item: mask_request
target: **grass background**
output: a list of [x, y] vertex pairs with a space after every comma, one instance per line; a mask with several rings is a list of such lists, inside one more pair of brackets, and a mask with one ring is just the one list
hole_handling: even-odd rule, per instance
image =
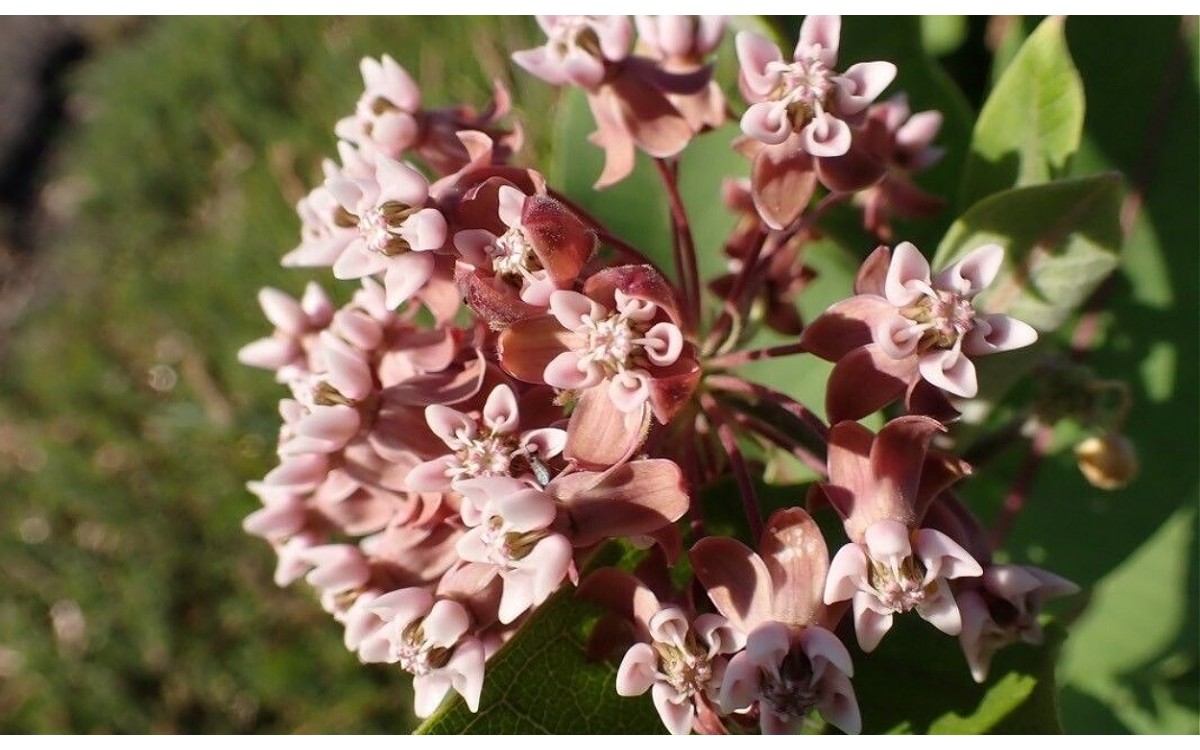
[[[266, 545], [241, 533], [240, 521], [258, 502], [242, 488], [272, 465], [278, 391], [267, 374], [237, 365], [236, 349], [267, 329], [252, 295], [264, 284], [299, 292], [308, 276], [278, 268], [278, 258], [299, 239], [293, 204], [319, 175], [319, 159], [333, 153], [332, 123], [358, 98], [358, 58], [389, 52], [420, 80], [429, 104], [487, 101], [489, 72], [512, 87], [534, 159], [548, 150], [554, 102], [550, 88], [512, 72], [504, 51], [531, 45], [537, 34], [526, 19], [176, 19], [150, 21], [129, 38], [103, 46], [72, 81], [73, 108], [86, 115], [70, 133], [45, 199], [60, 222], [38, 259], [36, 294], [0, 347], [0, 732], [405, 732], [413, 727], [407, 681], [396, 668], [362, 666], [341, 646], [340, 629], [301, 588], [281, 592], [270, 583], [274, 557]], [[1088, 90], [1087, 142], [1074, 167], [1082, 172], [1115, 167], [1134, 177], [1145, 198], [1113, 296], [1130, 301], [1108, 325], [1097, 369], [1133, 381], [1141, 407], [1130, 430], [1142, 446], [1146, 475], [1124, 492], [1106, 495], [1082, 484], [1064, 453], [1049, 462], [1015, 535], [1013, 556], [1060, 570], [1087, 587], [1086, 607], [1065, 648], [1061, 705], [1068, 731], [1197, 732], [1197, 343], [1197, 60], [1194, 22], [1183, 37], [1184, 62], [1165, 105], [1159, 101], [1179, 37], [1178, 20], [1111, 21], [1075, 19], [1067, 34]], [[992, 73], [978, 49], [983, 25], [942, 19], [923, 24], [925, 50], [938, 54], [977, 108]]]

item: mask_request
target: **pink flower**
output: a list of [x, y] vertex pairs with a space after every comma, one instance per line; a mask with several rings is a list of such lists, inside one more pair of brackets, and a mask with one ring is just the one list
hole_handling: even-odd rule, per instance
[[356, 142], [363, 141], [390, 158], [397, 159], [415, 145], [420, 135], [420, 125], [417, 117], [421, 104], [421, 93], [416, 83], [402, 66], [387, 54], [378, 60], [366, 57], [359, 62], [365, 89], [356, 104], [354, 115], [338, 123], [336, 130], [340, 136]]
[[933, 434], [944, 427], [928, 417], [908, 416], [891, 420], [876, 436], [856, 422], [845, 421], [834, 426], [829, 433], [829, 483], [818, 487], [843, 518], [850, 542], [841, 548], [832, 561], [822, 597], [827, 605], [852, 600], [857, 640], [865, 652], [873, 651], [892, 624], [894, 614], [912, 610], [947, 634], [956, 635], [962, 630], [961, 618], [948, 580], [981, 575], [982, 569], [970, 553], [944, 533], [920, 526], [932, 496], [959, 476], [960, 468], [943, 471], [924, 470], [928, 462], [940, 467], [936, 457], [927, 459], [928, 446]]
[[621, 696], [637, 696], [649, 691], [661, 719], [671, 734], [687, 735], [698, 725], [702, 732], [719, 722], [712, 707], [716, 703], [727, 660], [726, 655], [739, 651], [744, 646], [744, 636], [719, 615], [707, 614], [691, 617], [679, 606], [664, 603], [640, 580], [616, 568], [602, 568], [588, 577], [580, 586], [576, 596], [602, 604], [633, 625], [638, 640], [624, 655], [617, 672], [616, 689]]
[[758, 705], [761, 727], [764, 733], [793, 733], [814, 707], [828, 721], [849, 734], [861, 731], [861, 718], [850, 679], [854, 670], [846, 648], [829, 629], [834, 624], [820, 597], [829, 565], [827, 549], [819, 528], [802, 509], [777, 511], [769, 521], [760, 543], [761, 557], [730, 537], [705, 537], [692, 548], [691, 557], [696, 574], [719, 612], [727, 618], [731, 626], [746, 635], [746, 648], [729, 659], [720, 692], [720, 706], [725, 713]]
[[549, 39], [543, 47], [513, 53], [512, 59], [527, 71], [553, 85], [573, 84], [589, 90], [599, 86], [605, 78], [607, 64], [623, 60], [629, 53], [633, 38], [633, 30], [627, 16], [539, 16], [536, 20]]
[[560, 454], [566, 442], [566, 431], [555, 428], [541, 428], [519, 431], [520, 417], [517, 399], [508, 385], [501, 384], [491, 392], [479, 418], [470, 417], [452, 408], [435, 404], [426, 407], [426, 415], [430, 428], [454, 452], [423, 463], [408, 475], [407, 486], [414, 491], [432, 492], [448, 490], [460, 481], [473, 478], [499, 476], [534, 481], [536, 470], [546, 471], [542, 462]]
[[990, 565], [985, 568], [977, 586], [967, 587], [958, 593], [958, 600], [962, 613], [962, 628], [960, 642], [975, 681], [981, 683], [986, 680], [993, 656], [1000, 648], [1019, 641], [1035, 645], [1042, 645], [1044, 634], [1038, 619], [1045, 600], [1077, 593], [1080, 588], [1070, 581], [1036, 567], [1017, 565]]
[[463, 697], [471, 711], [477, 711], [484, 677], [484, 649], [480, 640], [471, 634], [471, 616], [462, 605], [452, 600], [437, 599], [424, 588], [406, 588], [378, 596], [366, 606], [385, 623], [375, 634], [360, 645], [359, 652], [364, 661], [397, 664], [414, 676], [415, 713], [420, 719], [431, 715], [451, 688]]
[[503, 579], [503, 591], [498, 614], [501, 623], [508, 624], [528, 610], [541, 604], [566, 578], [572, 559], [572, 546], [566, 537], [549, 529], [558, 515], [558, 505], [550, 495], [515, 479], [496, 476], [459, 481], [455, 487], [463, 494], [462, 518], [469, 528], [457, 542], [456, 549], [462, 560], [489, 566]]
[[281, 382], [285, 382], [293, 376], [309, 371], [312, 365], [308, 360], [307, 347], [314, 336], [330, 324], [333, 314], [332, 302], [322, 288], [314, 282], [309, 282], [301, 299], [297, 300], [282, 291], [268, 287], [261, 289], [258, 296], [259, 304], [267, 318], [276, 328], [270, 337], [257, 340], [241, 348], [238, 353], [238, 360], [245, 365], [276, 370]]
[[858, 295], [834, 304], [805, 330], [801, 341], [809, 352], [838, 363], [830, 377], [826, 403], [832, 419], [857, 419], [891, 402], [907, 390], [910, 402], [920, 380], [947, 394], [969, 398], [978, 392], [976, 370], [970, 358], [1027, 346], [1035, 341], [1038, 333], [1030, 326], [1007, 315], [978, 313], [974, 305], [974, 297], [991, 283], [1000, 269], [1004, 252], [998, 244], [978, 247], [938, 274], [932, 275], [927, 261], [912, 243], [902, 242], [890, 256], [885, 246], [875, 251], [864, 264], [856, 284]]
[[839, 75], [836, 69], [841, 18], [834, 16], [808, 16], [802, 25], [792, 62], [784, 62], [778, 46], [750, 32], [739, 32], [736, 43], [741, 72], [740, 81], [743, 94], [751, 104], [741, 120], [742, 129], [748, 136], [767, 144], [782, 144], [794, 132], [799, 133], [802, 150], [816, 157], [832, 157], [846, 153], [852, 140], [851, 121], [861, 114], [894, 78], [897, 70], [893, 64], [881, 61], [855, 64]]
[[381, 155], [376, 155], [374, 179], [368, 180], [330, 180], [325, 185], [346, 213], [345, 220], [357, 228], [358, 234], [342, 251], [333, 267], [335, 277], [342, 279], [354, 279], [382, 273], [388, 308], [395, 308], [415, 294], [433, 276], [435, 263], [433, 251], [441, 248], [447, 240], [446, 220], [437, 209], [424, 207], [428, 197], [428, 182], [413, 168]]

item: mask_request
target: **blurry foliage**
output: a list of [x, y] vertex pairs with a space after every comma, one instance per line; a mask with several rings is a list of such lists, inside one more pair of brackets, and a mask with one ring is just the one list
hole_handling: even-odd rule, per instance
[[[273, 556], [266, 544], [243, 535], [239, 521], [258, 504], [241, 486], [271, 466], [279, 390], [267, 373], [238, 366], [236, 349], [268, 329], [252, 296], [264, 284], [298, 293], [307, 276], [278, 268], [278, 258], [299, 239], [292, 205], [319, 175], [319, 159], [333, 154], [332, 124], [359, 96], [358, 58], [390, 52], [420, 80], [428, 104], [486, 101], [490, 74], [510, 83], [535, 159], [554, 135], [552, 89], [526, 76], [514, 80], [504, 51], [524, 47], [536, 36], [528, 20], [392, 19], [171, 19], [152, 22], [132, 40], [107, 48], [76, 82], [77, 106], [89, 115], [65, 152], [52, 200], [76, 209], [44, 257], [34, 304], [0, 355], [0, 731], [403, 732], [413, 728], [408, 680], [397, 668], [361, 666], [341, 645], [340, 630], [302, 588], [280, 592], [271, 582]], [[1087, 108], [1081, 148], [1065, 170], [1072, 177], [1119, 169], [1142, 202], [1128, 216], [1121, 271], [1105, 286], [1114, 311], [1102, 316], [1100, 350], [1086, 360], [1101, 376], [1131, 379], [1137, 405], [1126, 429], [1142, 454], [1143, 476], [1119, 493], [1097, 491], [1078, 477], [1069, 448], [1080, 432], [1064, 426], [1009, 540], [1010, 559], [1040, 565], [1077, 580], [1089, 592], [1058, 609], [1082, 609], [1062, 647], [1060, 706], [1067, 731], [1197, 731], [1197, 445], [1198, 352], [1197, 61], [1195, 19], [1128, 19], [1074, 18], [1065, 23], [1066, 40], [1085, 89]], [[924, 20], [847, 19], [843, 59], [896, 58], [915, 109], [943, 107], [948, 158], [922, 184], [954, 199], [973, 117], [966, 102], [980, 103], [1037, 22], [950, 19]], [[848, 221], [809, 254], [822, 277], [802, 305], [808, 318], [845, 293], [863, 247]], [[966, 488], [975, 507], [996, 509], [1025, 452], [1015, 446]], [[824, 362], [800, 370], [760, 367], [767, 383], [800, 382], [801, 395], [819, 407]], [[694, 214], [713, 225], [698, 240], [711, 253], [723, 224], [712, 193], [686, 196]], [[583, 145], [558, 184], [591, 183], [599, 153]], [[929, 253], [954, 216], [948, 211], [930, 223], [899, 228]], [[993, 71], [971, 69], [985, 35], [999, 52]]]

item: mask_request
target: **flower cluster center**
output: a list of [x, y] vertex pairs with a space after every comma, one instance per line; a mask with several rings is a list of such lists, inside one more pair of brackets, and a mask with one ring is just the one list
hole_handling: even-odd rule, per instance
[[902, 312], [905, 316], [917, 323], [922, 332], [919, 348], [924, 349], [934, 348], [947, 349], [958, 347], [963, 337], [975, 327], [976, 311], [971, 298], [960, 293], [944, 290], [938, 290], [930, 288], [919, 302], [906, 308]]
[[798, 59], [792, 63], [772, 62], [767, 65], [766, 71], [781, 73], [780, 82], [771, 97], [785, 106], [794, 123], [803, 124], [814, 117], [823, 113], [829, 97], [835, 87], [834, 71], [816, 57]]
[[517, 280], [530, 280], [535, 271], [541, 270], [541, 265], [530, 243], [522, 230], [518, 227], [512, 227], [488, 247], [494, 273], [499, 276]]
[[411, 246], [399, 233], [401, 225], [414, 212], [411, 207], [395, 202], [391, 202], [366, 210], [357, 222], [357, 227], [365, 241], [368, 250], [390, 257], [410, 250]]
[[895, 612], [907, 612], [926, 601], [927, 588], [924, 584], [925, 572], [922, 565], [909, 555], [897, 566], [873, 560], [869, 573], [870, 583], [881, 603]]
[[392, 648], [392, 655], [401, 667], [415, 676], [422, 676], [442, 667], [448, 662], [451, 655], [451, 649], [437, 646], [428, 642], [421, 627], [421, 622], [419, 621], [408, 626]]
[[761, 673], [761, 696], [779, 716], [797, 718], [802, 718], [808, 715], [817, 702], [817, 694], [812, 682], [813, 675], [811, 663], [807, 656], [798, 648], [793, 648], [786, 656], [781, 664], [777, 675], [765, 669]]
[[639, 347], [640, 335], [625, 314], [617, 313], [599, 320], [593, 320], [588, 316], [583, 316], [582, 333], [586, 336], [585, 355], [589, 361], [597, 363], [610, 374], [620, 373], [626, 369], [630, 358]]
[[713, 676], [712, 665], [708, 655], [693, 644], [685, 644], [681, 646], [660, 642], [654, 642], [653, 647], [658, 655], [660, 672], [668, 684], [682, 696], [690, 698], [705, 691]]

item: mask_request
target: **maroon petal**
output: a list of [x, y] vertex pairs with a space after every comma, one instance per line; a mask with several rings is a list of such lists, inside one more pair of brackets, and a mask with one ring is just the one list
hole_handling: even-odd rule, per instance
[[896, 310], [885, 298], [872, 294], [858, 294], [852, 297], [836, 302], [809, 324], [801, 335], [801, 343], [808, 352], [828, 361], [837, 362], [853, 350], [871, 343], [873, 329], [880, 320], [896, 316]]
[[665, 311], [672, 322], [681, 325], [674, 296], [669, 282], [654, 268], [648, 265], [626, 265], [602, 269], [587, 279], [583, 291], [585, 295], [611, 309], [615, 306], [615, 291], [619, 289], [625, 294], [631, 297], [652, 302]]
[[931, 449], [926, 455], [914, 503], [915, 514], [919, 522], [923, 518], [934, 498], [963, 478], [972, 474], [974, 470], [970, 464], [954, 455]]
[[521, 380], [533, 383], [544, 383], [543, 374], [547, 365], [560, 354], [570, 349], [575, 334], [565, 330], [552, 314], [516, 321], [501, 333], [498, 340], [498, 352], [501, 365], [508, 373]]
[[727, 537], [706, 537], [693, 546], [689, 554], [696, 575], [703, 585], [717, 610], [742, 632], [748, 634], [759, 625], [772, 619], [772, 585], [770, 573], [762, 560], [742, 543]]
[[945, 431], [945, 427], [932, 418], [921, 416], [902, 416], [888, 422], [876, 436], [870, 452], [870, 463], [875, 482], [880, 486], [879, 500], [888, 507], [880, 509], [880, 516], [898, 521], [911, 528], [915, 528], [919, 521], [915, 505], [926, 455], [930, 442], [936, 433]]
[[[843, 421], [831, 426], [828, 437], [828, 456], [827, 461], [830, 483], [846, 489], [855, 496], [865, 496], [873, 490], [875, 485], [873, 469], [870, 458], [874, 436], [870, 430], [855, 421]], [[830, 497], [831, 503], [835, 499]]]
[[690, 499], [679, 468], [674, 462], [662, 458], [627, 463], [607, 473], [581, 472], [567, 475], [551, 483], [547, 490], [562, 500], [568, 518], [569, 536], [576, 547], [587, 547], [609, 538], [647, 535], [680, 518], [687, 510]]
[[840, 359], [829, 377], [826, 396], [826, 411], [830, 422], [859, 419], [893, 402], [904, 393], [908, 384], [917, 373], [917, 356], [912, 356], [899, 360], [894, 359], [883, 352], [873, 343], [853, 350]]
[[815, 190], [817, 178], [810, 155], [799, 147], [797, 139], [792, 138], [777, 146], [762, 148], [754, 158], [752, 170], [752, 193], [755, 207], [764, 222], [773, 229], [782, 229], [794, 223], [807, 206]]
[[694, 345], [688, 343], [684, 352], [676, 362], [669, 366], [655, 368], [650, 387], [650, 399], [655, 417], [661, 423], [666, 424], [678, 414], [688, 402], [695, 391], [700, 381], [701, 371], [695, 355]]
[[563, 452], [564, 457], [587, 468], [605, 469], [628, 459], [645, 440], [649, 426], [650, 410], [644, 407], [628, 412], [623, 412], [614, 405], [608, 394], [607, 382], [582, 392], [571, 415], [567, 430], [568, 434], [566, 447]]
[[661, 608], [661, 604], [653, 592], [634, 576], [615, 568], [607, 567], [595, 571], [581, 582], [576, 593], [577, 597], [596, 603], [636, 623], [643, 635], [647, 635], [649, 620]]
[[[693, 132], [685, 117], [672, 105], [663, 92], [637, 73], [637, 66], [623, 66], [621, 71], [610, 81], [609, 86], [615, 95], [625, 127], [637, 146], [652, 157], [663, 158], [674, 156], [684, 149], [693, 136]], [[708, 81], [702, 76], [693, 76], [693, 82], [700, 84], [695, 90], [700, 90]], [[678, 93], [692, 93], [685, 90]]]
[[891, 249], [886, 245], [880, 245], [865, 259], [856, 276], [854, 290], [856, 294], [872, 294], [880, 297], [884, 296], [886, 278], [891, 259]]
[[521, 224], [539, 260], [557, 286], [565, 288], [572, 284], [595, 249], [596, 237], [573, 213], [557, 200], [545, 195], [533, 195], [526, 199], [522, 211]]
[[816, 159], [816, 173], [822, 184], [834, 192], [843, 192], [848, 193], [860, 191], [878, 182], [886, 173], [886, 164], [853, 140], [850, 147], [843, 155], [823, 157]]
[[774, 587], [773, 604], [773, 618], [788, 625], [801, 626], [816, 623], [820, 617], [823, 606], [822, 597], [829, 565], [828, 550], [821, 531], [806, 512], [798, 508], [775, 512], [769, 520], [760, 542], [759, 548]]
[[521, 300], [515, 289], [496, 277], [490, 276], [472, 270], [459, 273], [457, 280], [458, 289], [465, 303], [493, 328], [499, 328], [510, 325], [518, 321], [544, 314], [544, 309], [533, 306]]

